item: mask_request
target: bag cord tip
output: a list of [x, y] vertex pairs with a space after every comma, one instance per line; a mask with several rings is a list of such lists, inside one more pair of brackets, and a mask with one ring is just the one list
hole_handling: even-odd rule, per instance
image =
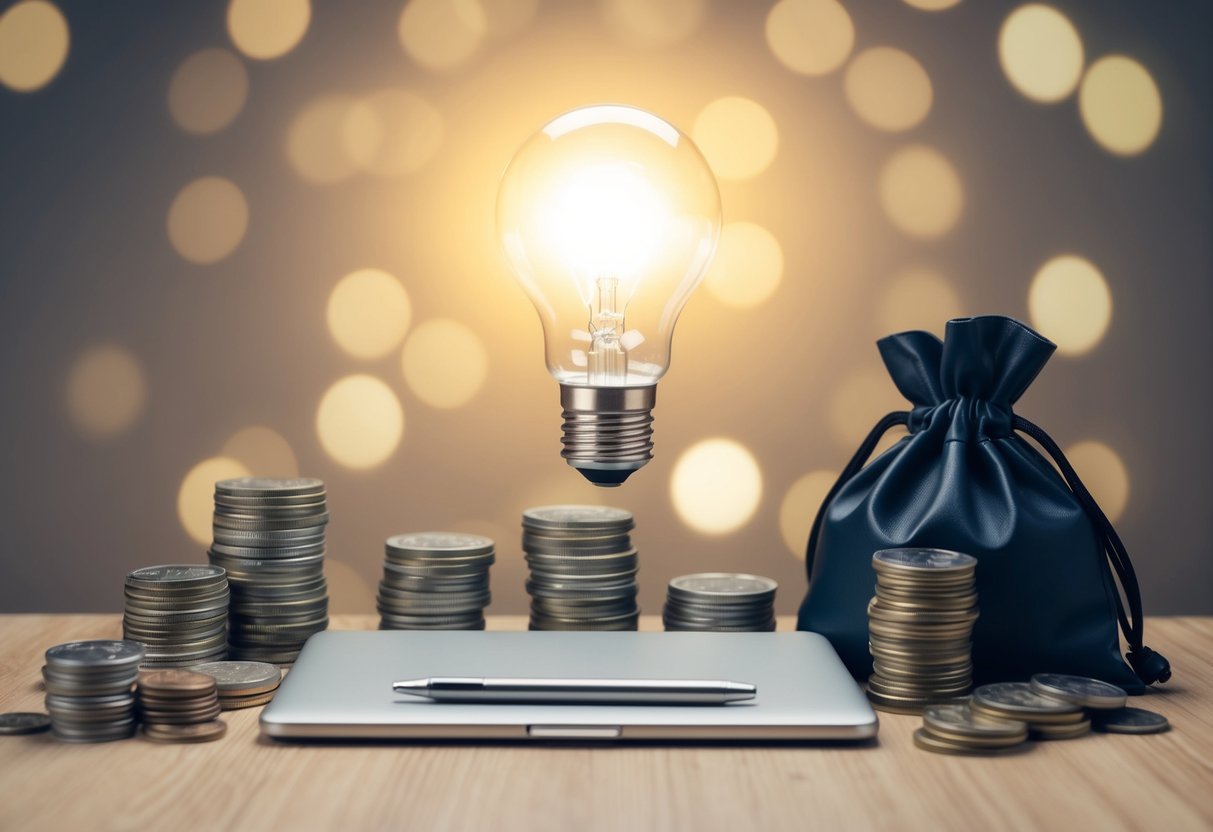
[[1131, 667], [1144, 684], [1148, 686], [1160, 682], [1167, 682], [1171, 677], [1171, 665], [1163, 655], [1152, 650], [1148, 647], [1142, 646], [1127, 653], [1126, 658]]

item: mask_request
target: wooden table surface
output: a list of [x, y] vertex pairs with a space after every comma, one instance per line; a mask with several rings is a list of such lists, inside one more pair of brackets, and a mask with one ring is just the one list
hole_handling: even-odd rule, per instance
[[[189, 829], [330, 829], [643, 830], [762, 830], [822, 828], [946, 829], [1211, 829], [1213, 823], [1213, 618], [1150, 619], [1148, 643], [1171, 658], [1176, 679], [1132, 703], [1165, 713], [1174, 729], [1155, 736], [1092, 735], [1078, 740], [1034, 743], [1022, 753], [1000, 758], [961, 758], [920, 752], [910, 741], [918, 717], [882, 714], [879, 740], [860, 746], [600, 746], [396, 743], [392, 744], [282, 745], [258, 736], [257, 709], [225, 713], [229, 733], [220, 741], [199, 745], [162, 745], [139, 739], [94, 745], [63, 744], [49, 734], [0, 737], [0, 830]], [[74, 639], [117, 637], [118, 616], [0, 615], [0, 711], [43, 710], [40, 674], [44, 649]], [[376, 620], [366, 616], [335, 616], [334, 629], [372, 628]], [[525, 618], [491, 618], [493, 629], [523, 628]], [[660, 622], [645, 618], [643, 628], [657, 629]]]

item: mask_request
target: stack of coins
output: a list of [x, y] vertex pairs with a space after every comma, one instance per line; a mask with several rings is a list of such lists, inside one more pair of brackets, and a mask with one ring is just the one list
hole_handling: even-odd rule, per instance
[[281, 670], [274, 664], [248, 661], [221, 661], [195, 665], [189, 670], [215, 678], [218, 700], [221, 710], [233, 710], [264, 705], [271, 701], [281, 681]]
[[52, 730], [58, 738], [73, 742], [101, 742], [132, 737], [136, 727], [135, 698], [132, 689], [145, 654], [143, 646], [133, 641], [98, 640], [66, 643], [50, 648], [45, 655], [46, 664], [42, 670], [46, 691], [45, 704], [52, 722]]
[[677, 577], [669, 582], [666, 602], [663, 611], [663, 620], [666, 631], [707, 631], [726, 632], [775, 631], [774, 605], [777, 583], [770, 578], [738, 573], [701, 573]]
[[484, 609], [491, 599], [489, 588], [489, 568], [495, 560], [494, 540], [476, 535], [445, 532], [427, 532], [394, 536], [386, 540], [384, 576], [379, 586], [377, 608], [381, 615], [380, 629], [481, 630], [485, 628]]
[[175, 667], [223, 658], [226, 651], [226, 629], [229, 595], [226, 573], [221, 567], [202, 565], [163, 565], [135, 569], [126, 577], [123, 628], [124, 638], [142, 643], [146, 649], [143, 665], [147, 667]]
[[935, 752], [957, 754], [974, 754], [995, 752], [1021, 745], [1028, 739], [1028, 723], [1017, 719], [1007, 719], [984, 715], [967, 704], [938, 704], [927, 706], [923, 712], [923, 726], [914, 733], [914, 742], [918, 747]]
[[973, 690], [971, 705], [973, 712], [983, 717], [1019, 720], [1027, 724], [1034, 739], [1068, 739], [1083, 736], [1091, 731], [1091, 721], [1080, 704], [1039, 692], [1029, 682], [1009, 682], [984, 685]]
[[229, 658], [291, 664], [309, 636], [327, 627], [328, 595], [324, 576], [325, 530], [328, 519], [325, 485], [320, 479], [238, 478], [215, 483], [214, 542], [208, 554], [212, 565], [226, 568], [231, 591], [228, 625]]
[[616, 508], [571, 505], [533, 508], [523, 513], [522, 547], [531, 572], [526, 587], [531, 599], [530, 630], [636, 630], [638, 622], [637, 591], [638, 555], [628, 534], [635, 526], [632, 513]]
[[969, 555], [937, 549], [905, 548], [876, 551], [872, 559], [877, 578], [875, 596], [868, 605], [870, 650], [873, 660], [873, 672], [868, 681], [868, 698], [875, 707], [891, 712], [920, 713], [927, 704], [952, 702], [968, 693], [972, 685], [971, 632], [978, 616], [975, 577], [976, 559]]
[[181, 669], [157, 671], [143, 674], [138, 681], [139, 702], [144, 736], [153, 740], [168, 742], [203, 742], [217, 739], [223, 736], [227, 725], [219, 720], [220, 706], [217, 695], [216, 681], [212, 676]]

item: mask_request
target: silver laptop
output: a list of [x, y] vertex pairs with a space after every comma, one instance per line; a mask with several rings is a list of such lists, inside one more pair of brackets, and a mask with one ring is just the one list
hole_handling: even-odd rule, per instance
[[[364, 631], [330, 631], [313, 635], [260, 718], [262, 732], [277, 739], [469, 739], [502, 740], [861, 740], [875, 736], [878, 722], [866, 699], [824, 637], [810, 633]], [[398, 694], [391, 687], [395, 680], [440, 676], [563, 678], [719, 679], [756, 684], [756, 698], [717, 706], [653, 705], [454, 704]]]

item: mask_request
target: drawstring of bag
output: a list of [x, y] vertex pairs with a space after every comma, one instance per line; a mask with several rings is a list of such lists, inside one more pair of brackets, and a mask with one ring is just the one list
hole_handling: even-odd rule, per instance
[[[1112, 525], [1070, 464], [1061, 449], [1043, 429], [1020, 416], [1014, 416], [1013, 428], [1033, 439], [1052, 457], [1097, 533], [1102, 548], [1128, 603], [1128, 612], [1119, 592], [1114, 592], [1119, 623], [1130, 648], [1125, 657], [1136, 674], [1145, 685], [1168, 681], [1171, 676], [1171, 668], [1166, 658], [1144, 645], [1144, 621], [1139, 585], [1127, 551]], [[882, 418], [872, 429], [851, 458], [822, 502], [814, 519], [806, 549], [806, 572], [811, 580], [820, 532], [827, 508], [841, 490], [867, 463], [871, 455], [886, 432], [894, 426], [909, 424], [910, 412], [894, 411]]]
[[[1167, 659], [1144, 645], [1144, 619], [1138, 581], [1126, 548], [1108, 519], [1066, 458], [1060, 447], [1043, 429], [1021, 416], [1014, 416], [1013, 429], [1029, 436], [1048, 453], [1061, 472], [1066, 482], [1095, 528], [1102, 548], [1124, 593], [1124, 602], [1118, 592], [1114, 592], [1120, 624], [1130, 648], [1126, 656], [1127, 661], [1144, 684], [1148, 685], [1169, 680], [1172, 671]], [[1129, 606], [1126, 615], [1125, 600]]]

